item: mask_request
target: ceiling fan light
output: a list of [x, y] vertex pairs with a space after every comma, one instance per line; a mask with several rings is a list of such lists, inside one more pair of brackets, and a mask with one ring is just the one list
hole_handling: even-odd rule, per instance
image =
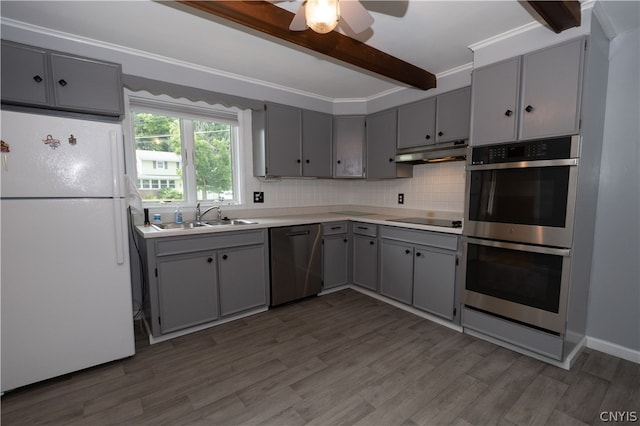
[[315, 32], [323, 34], [330, 32], [337, 26], [339, 18], [339, 7], [338, 0], [307, 0], [305, 7], [305, 16], [307, 25]]

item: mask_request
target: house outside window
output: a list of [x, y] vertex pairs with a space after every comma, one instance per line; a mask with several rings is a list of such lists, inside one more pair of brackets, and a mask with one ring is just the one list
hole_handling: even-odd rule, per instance
[[192, 106], [182, 103], [129, 96], [129, 107], [131, 131], [135, 145], [136, 172], [138, 181], [138, 189], [145, 205], [158, 205], [168, 203], [179, 203], [191, 205], [201, 202], [208, 204], [227, 203], [240, 203], [239, 189], [238, 128], [237, 112], [200, 106], [202, 102]]

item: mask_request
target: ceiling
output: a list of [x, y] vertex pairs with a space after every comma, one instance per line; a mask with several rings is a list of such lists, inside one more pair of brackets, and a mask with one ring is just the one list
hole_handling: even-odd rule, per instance
[[[371, 99], [407, 86], [280, 40], [174, 2], [138, 1], [3, 1], [1, 6], [2, 24], [40, 31], [133, 53], [176, 61], [210, 72], [247, 80], [323, 99]], [[469, 46], [535, 22], [535, 18], [517, 0], [485, 1], [454, 1], [395, 0], [362, 2], [376, 20], [371, 28], [355, 37], [366, 44], [433, 73], [440, 77], [461, 67], [469, 66], [474, 58]], [[298, 8], [300, 1], [284, 1], [276, 4], [293, 12]]]

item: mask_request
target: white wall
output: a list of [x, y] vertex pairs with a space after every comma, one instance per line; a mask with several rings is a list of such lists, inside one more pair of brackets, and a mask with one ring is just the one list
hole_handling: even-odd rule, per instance
[[621, 357], [625, 352], [640, 361], [640, 154], [639, 104], [640, 94], [640, 30], [636, 29], [613, 38], [610, 45], [610, 60], [603, 146], [598, 199], [587, 330], [590, 341], [589, 346], [606, 350], [606, 346], [618, 345]]

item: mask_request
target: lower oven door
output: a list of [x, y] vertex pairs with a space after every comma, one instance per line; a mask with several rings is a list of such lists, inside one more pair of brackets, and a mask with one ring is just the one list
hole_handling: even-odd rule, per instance
[[465, 288], [463, 294], [463, 303], [468, 306], [529, 325], [560, 334], [565, 334], [566, 314], [571, 255], [571, 250], [464, 237]]

